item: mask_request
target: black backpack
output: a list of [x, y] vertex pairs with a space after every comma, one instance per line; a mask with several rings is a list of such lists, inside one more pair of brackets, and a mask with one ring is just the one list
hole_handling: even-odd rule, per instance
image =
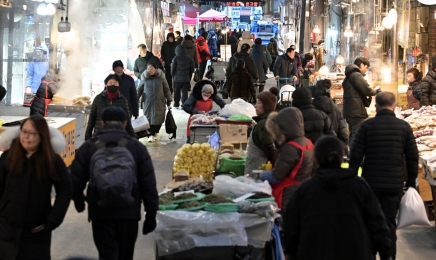
[[135, 200], [134, 193], [137, 188], [137, 170], [135, 161], [131, 153], [126, 147], [130, 139], [125, 137], [116, 142], [110, 142], [106, 143], [101, 141], [98, 137], [94, 140], [97, 150], [91, 158], [91, 162], [89, 188], [95, 190], [98, 196], [98, 206], [105, 208], [122, 208], [131, 205]]
[[171, 134], [173, 135], [169, 137], [170, 140], [176, 138], [176, 134], [177, 126], [175, 122], [172, 114], [171, 109], [169, 109], [166, 116], [165, 123], [166, 132], [167, 134]]

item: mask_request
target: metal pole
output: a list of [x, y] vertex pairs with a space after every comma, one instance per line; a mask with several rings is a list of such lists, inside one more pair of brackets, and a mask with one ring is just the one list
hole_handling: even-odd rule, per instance
[[[395, 23], [392, 28], [392, 35], [391, 50], [392, 58], [391, 63], [392, 61], [391, 72], [391, 81], [393, 84], [392, 86], [395, 91], [397, 91], [398, 85], [398, 55], [397, 34], [397, 23]], [[394, 3], [394, 8], [397, 8], [398, 0], [394, 0], [393, 5]], [[388, 5], [388, 10], [390, 10], [389, 6]]]
[[304, 53], [306, 32], [305, 31], [306, 10], [306, 0], [302, 0], [301, 12], [300, 16], [300, 31], [299, 44], [299, 48], [300, 52]]
[[9, 12], [9, 16], [8, 35], [8, 53], [7, 74], [7, 90], [6, 101], [6, 105], [11, 105], [11, 96], [12, 86], [13, 66], [13, 56], [14, 36], [14, 10], [12, 7]]
[[155, 14], [155, 1], [152, 1], [152, 16], [153, 14], [152, 22], [153, 20], [152, 24], [151, 41], [151, 45], [150, 43], [151, 47], [150, 52], [154, 53], [153, 52], [153, 42], [154, 34]]

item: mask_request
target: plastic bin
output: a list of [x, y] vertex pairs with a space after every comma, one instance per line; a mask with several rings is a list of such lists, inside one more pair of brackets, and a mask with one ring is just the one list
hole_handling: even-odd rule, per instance
[[245, 155], [244, 157], [243, 155], [241, 160], [233, 160], [227, 157], [223, 157], [221, 160], [218, 171], [230, 171], [234, 172], [237, 176], [243, 176], [244, 174], [246, 159]]
[[191, 134], [191, 140], [190, 138], [191, 143], [197, 142], [200, 143], [206, 143], [210, 140], [207, 138], [216, 132], [214, 131], [217, 131], [219, 127], [218, 125], [200, 125], [194, 124], [190, 126]]

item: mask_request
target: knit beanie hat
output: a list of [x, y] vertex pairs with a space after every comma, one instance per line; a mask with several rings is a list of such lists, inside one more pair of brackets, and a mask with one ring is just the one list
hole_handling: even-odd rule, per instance
[[116, 106], [109, 106], [102, 111], [102, 121], [105, 122], [110, 121], [125, 122], [127, 119], [125, 111], [121, 108]]
[[303, 105], [310, 104], [312, 104], [312, 95], [310, 90], [306, 87], [298, 87], [292, 94], [292, 105], [297, 108]]
[[193, 40], [193, 37], [190, 35], [185, 35], [184, 40]]
[[432, 59], [432, 69], [435, 70], [436, 70], [436, 57], [435, 55]]
[[114, 61], [113, 64], [112, 68], [115, 69], [116, 67], [120, 67], [124, 68], [123, 62], [120, 60], [116, 60], [118, 61]]
[[277, 87], [272, 87], [268, 90], [270, 91], [264, 91], [262, 92], [257, 95], [257, 99], [262, 103], [263, 109], [265, 113], [266, 114], [270, 113], [274, 111], [275, 111], [276, 106], [277, 102], [277, 97], [279, 93], [279, 91]]

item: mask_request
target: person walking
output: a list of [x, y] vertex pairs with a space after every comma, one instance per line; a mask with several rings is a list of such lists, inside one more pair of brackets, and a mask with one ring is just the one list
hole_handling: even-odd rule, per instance
[[212, 82], [208, 80], [201, 80], [195, 84], [193, 89], [187, 101], [183, 105], [183, 109], [186, 113], [190, 114], [187, 125], [187, 143], [191, 143], [190, 136], [190, 129], [191, 119], [192, 115], [197, 114], [207, 113], [213, 109], [213, 103], [217, 104], [221, 108], [225, 107], [225, 102], [216, 94], [218, 94], [216, 85]]
[[[17, 132], [10, 144], [2, 154], [0, 160], [0, 259], [8, 260], [17, 259], [30, 259], [47, 260], [51, 259], [50, 254], [52, 231], [62, 223], [69, 206], [72, 194], [70, 177], [64, 161], [59, 155], [65, 148], [65, 140], [62, 133], [55, 129], [49, 129], [46, 120], [41, 116], [35, 115], [24, 119], [19, 128], [9, 130]], [[51, 195], [54, 190], [55, 194], [53, 205]], [[2, 137], [7, 136], [5, 131]]]
[[191, 35], [186, 35], [184, 38], [184, 39], [181, 44], [181, 45], [185, 46], [187, 55], [193, 59], [195, 68], [198, 68], [198, 59], [196, 45]]
[[[288, 48], [285, 54], [278, 56], [275, 62], [273, 69], [273, 73], [275, 77], [276, 80], [279, 80], [279, 78], [292, 78], [297, 81], [297, 73], [298, 73], [295, 59], [295, 53], [294, 49], [290, 48]], [[281, 81], [280, 84], [282, 86], [288, 84], [288, 82], [286, 81]]]
[[92, 103], [90, 115], [88, 121], [87, 127], [85, 133], [85, 140], [97, 135], [102, 127], [102, 123], [101, 118], [103, 110], [107, 107], [112, 106], [117, 106], [121, 108], [125, 111], [128, 118], [127, 123], [126, 130], [132, 137], [136, 137], [133, 128], [131, 124], [131, 116], [127, 99], [120, 92], [121, 79], [117, 74], [108, 75], [104, 81], [106, 87], [101, 93], [96, 96]]
[[[256, 65], [259, 77], [258, 83], [259, 82], [260, 83], [258, 93], [262, 92], [267, 79], [266, 74], [267, 74], [269, 65], [268, 61], [267, 57], [269, 57], [270, 61], [269, 62], [272, 62], [272, 59], [269, 53], [266, 49], [266, 47], [261, 44], [261, 39], [259, 38], [254, 41], [256, 42], [255, 43], [251, 51], [251, 57], [254, 61]], [[268, 54], [265, 54], [265, 50], [266, 52]]]
[[396, 218], [400, 202], [403, 192], [405, 173], [407, 172], [407, 179], [405, 186], [411, 188], [415, 188], [418, 171], [418, 162], [419, 156], [415, 138], [412, 130], [409, 124], [403, 120], [396, 118], [394, 111], [396, 107], [395, 95], [390, 92], [382, 92], [376, 95], [376, 116], [363, 122], [357, 132], [351, 149], [349, 165], [354, 171], [356, 175], [359, 167], [362, 163], [362, 177], [366, 180], [378, 199], [389, 228], [389, 236], [391, 240], [391, 256], [394, 260], [396, 256]]
[[275, 38], [271, 38], [270, 41], [267, 46], [267, 49], [271, 56], [272, 60], [271, 65], [270, 63], [269, 68], [270, 72], [273, 72], [273, 68], [276, 60], [278, 56], [277, 40], [276, 42]]
[[171, 94], [165, 75], [162, 70], [157, 68], [157, 65], [153, 63], [149, 63], [147, 70], [142, 73], [141, 77], [141, 81], [138, 90], [138, 96], [144, 94], [143, 107], [144, 116], [148, 119], [150, 125], [148, 142], [152, 143], [156, 140], [156, 136], [160, 131], [161, 127], [165, 120], [166, 104], [168, 108], [173, 100]]
[[298, 108], [289, 107], [277, 112], [272, 112], [268, 117], [266, 124], [266, 129], [272, 135], [277, 151], [274, 160], [273, 171], [265, 171], [261, 173], [260, 178], [262, 181], [267, 180], [271, 185], [272, 189], [272, 193], [278, 206], [281, 210], [282, 215], [285, 215], [286, 209], [289, 201], [295, 191], [299, 187], [300, 183], [309, 178], [312, 175], [314, 158], [312, 142], [304, 136], [304, 125], [303, 116]]
[[200, 75], [200, 80], [203, 79], [204, 74], [206, 69], [207, 61], [211, 59], [214, 56], [210, 53], [208, 45], [206, 41], [208, 34], [207, 32], [204, 32], [201, 36], [197, 38], [195, 42], [196, 44], [199, 67]]
[[173, 82], [171, 72], [171, 63], [176, 54], [175, 53], [175, 49], [179, 44], [176, 40], [175, 42], [175, 37], [173, 33], [168, 33], [167, 36], [167, 41], [166, 41], [162, 44], [161, 51], [161, 59], [163, 60], [164, 64], [165, 73], [165, 77], [169, 87], [171, 94], [173, 93]]
[[134, 118], [136, 119], [137, 118], [139, 113], [138, 98], [135, 84], [134, 79], [130, 76], [125, 74], [124, 71], [124, 66], [122, 60], [118, 60], [113, 62], [113, 69], [116, 75], [120, 77], [121, 81], [120, 88], [119, 86], [120, 91], [125, 98], [127, 99], [129, 107], [129, 110]]
[[314, 99], [312, 103], [317, 109], [325, 113], [329, 118], [332, 124], [332, 129], [336, 134], [339, 139], [345, 144], [343, 145], [348, 145], [348, 136], [346, 132], [346, 129], [343, 116], [341, 111], [333, 101], [330, 94], [331, 82], [328, 78], [323, 80], [318, 80], [315, 87], [313, 89], [312, 95]]
[[232, 99], [240, 98], [244, 98], [247, 102], [251, 102], [252, 98], [256, 98], [256, 90], [254, 86], [252, 78], [245, 67], [245, 63], [242, 59], [237, 61], [237, 65], [234, 71], [229, 76], [225, 86], [227, 92]]
[[252, 53], [256, 46], [256, 49], [261, 49], [261, 51], [266, 59], [268, 65], [269, 67], [272, 63], [272, 58], [270, 53], [267, 48], [267, 47], [262, 44], [262, 39], [260, 38], [256, 38], [254, 41], [254, 45], [252, 47]]
[[163, 70], [163, 67], [161, 62], [158, 57], [154, 56], [152, 52], [148, 51], [147, 52], [147, 48], [145, 44], [139, 44], [138, 47], [139, 57], [135, 60], [134, 67], [134, 72], [136, 77], [140, 80], [142, 73], [147, 69], [148, 63], [152, 63], [156, 64], [159, 69]]
[[252, 118], [256, 123], [253, 128], [249, 137], [248, 142], [247, 154], [244, 174], [251, 174], [253, 170], [258, 170], [262, 164], [267, 163], [268, 161], [272, 162], [275, 150], [273, 136], [266, 129], [266, 122], [270, 113], [274, 112], [277, 102], [277, 98], [279, 91], [276, 87], [272, 87], [267, 91], [262, 92], [257, 95], [255, 108], [256, 110], [256, 116]]
[[218, 57], [218, 38], [214, 30], [215, 29], [210, 29], [210, 32], [209, 32], [207, 41], [210, 53], [214, 56], [212, 57]]
[[178, 109], [180, 105], [180, 93], [182, 92], [181, 102], [182, 106], [188, 97], [188, 92], [190, 91], [191, 87], [190, 83], [192, 75], [195, 69], [194, 61], [187, 55], [185, 45], [178, 45], [175, 51], [176, 55], [172, 62], [171, 69], [171, 73], [174, 79], [174, 107]]
[[234, 71], [237, 65], [237, 61], [242, 59], [245, 63], [245, 67], [253, 79], [254, 83], [255, 81], [256, 83], [259, 78], [258, 70], [254, 61], [250, 56], [250, 45], [246, 44], [243, 44], [241, 51], [236, 54], [232, 57], [230, 59], [228, 64], [227, 65], [225, 74], [226, 78], [229, 78], [230, 74]]
[[376, 89], [372, 89], [364, 78], [365, 74], [370, 66], [369, 62], [366, 58], [358, 57], [353, 64], [346, 66], [345, 71], [345, 78], [342, 84], [344, 92], [343, 97], [343, 115], [347, 122], [350, 134], [349, 139], [349, 145], [351, 148], [355, 136], [360, 126], [368, 116], [366, 109], [370, 104], [373, 96], [382, 90]]
[[237, 48], [237, 51], [238, 53], [241, 52], [242, 46], [244, 44], [248, 44], [250, 47], [251, 48], [254, 43], [252, 37], [252, 35], [247, 31], [243, 31], [241, 35], [242, 39], [243, 40], [239, 40]]
[[435, 105], [436, 103], [436, 57], [434, 57], [433, 56], [431, 65], [432, 65], [427, 74], [422, 80], [421, 85], [422, 92], [421, 101], [421, 106], [428, 106]]
[[[372, 246], [379, 252], [382, 260], [390, 259], [390, 242], [388, 230], [384, 216], [380, 208], [379, 203], [364, 178], [358, 177], [355, 172], [341, 168], [344, 154], [343, 144], [336, 138], [331, 136], [321, 137], [315, 145], [314, 155], [319, 167], [311, 178], [301, 184], [292, 197], [288, 205], [284, 220], [284, 249], [289, 259], [342, 259], [365, 260], [373, 259]], [[342, 247], [337, 247], [338, 243]]]
[[[80, 147], [72, 164], [71, 171], [74, 192], [73, 199], [76, 210], [80, 213], [85, 210], [85, 200], [88, 205], [88, 220], [91, 221], [93, 238], [99, 254], [99, 259], [118, 260], [129, 260], [133, 259], [136, 240], [138, 233], [138, 223], [141, 219], [141, 200], [146, 214], [141, 234], [146, 235], [154, 230], [156, 226], [156, 215], [158, 207], [158, 198], [155, 173], [151, 158], [146, 147], [137, 140], [129, 136], [125, 129], [127, 122], [127, 115], [123, 109], [111, 106], [105, 109], [102, 114], [103, 129], [97, 136], [87, 141]], [[102, 180], [118, 175], [117, 179], [123, 183], [116, 183], [114, 178], [107, 185], [102, 187]], [[120, 190], [118, 185], [123, 185], [127, 183], [125, 189]], [[86, 198], [83, 192], [87, 186]]]
[[316, 109], [312, 102], [312, 96], [309, 88], [303, 87], [298, 87], [292, 94], [292, 105], [300, 110], [303, 116], [304, 122], [304, 130], [305, 136], [309, 139], [315, 144], [318, 139], [324, 135], [331, 135], [336, 136], [336, 134], [332, 128], [332, 124], [329, 118], [325, 113], [320, 110]]
[[176, 43], [177, 41], [180, 45], [184, 39], [183, 38], [181, 35], [181, 32], [179, 31], [175, 31], [175, 33], [176, 39], [175, 37]]
[[237, 49], [238, 43], [237, 35], [235, 31], [234, 30], [230, 36], [229, 35], [228, 43], [230, 44], [231, 48], [231, 56], [232, 56], [237, 53]]

